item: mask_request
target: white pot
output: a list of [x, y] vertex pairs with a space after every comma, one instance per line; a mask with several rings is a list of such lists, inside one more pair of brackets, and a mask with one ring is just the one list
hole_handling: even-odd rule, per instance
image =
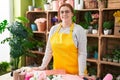
[[104, 35], [108, 35], [112, 33], [112, 30], [110, 29], [104, 29]]
[[92, 29], [92, 34], [97, 34], [98, 32], [98, 30], [96, 29]]
[[39, 47], [38, 50], [39, 52], [43, 52], [43, 48]]
[[44, 4], [44, 9], [45, 11], [50, 10], [51, 7], [50, 4]]

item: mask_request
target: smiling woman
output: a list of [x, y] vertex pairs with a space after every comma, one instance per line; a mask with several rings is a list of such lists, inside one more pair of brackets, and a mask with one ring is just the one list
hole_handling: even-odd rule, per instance
[[[4, 21], [2, 20], [7, 20], [9, 24], [9, 22], [11, 22], [13, 16], [12, 15], [12, 10], [13, 12], [12, 8], [13, 10], [12, 6], [13, 4], [12, 5], [13, 1], [13, 0], [0, 0], [0, 22]], [[10, 56], [9, 55], [10, 49], [8, 43], [4, 44], [0, 44], [0, 49], [1, 53], [0, 58], [0, 62], [5, 61], [9, 62], [10, 60]], [[5, 38], [9, 36], [9, 32], [6, 30], [5, 29], [4, 33], [0, 34], [0, 42]], [[1, 11], [2, 11], [2, 12], [1, 13]]]

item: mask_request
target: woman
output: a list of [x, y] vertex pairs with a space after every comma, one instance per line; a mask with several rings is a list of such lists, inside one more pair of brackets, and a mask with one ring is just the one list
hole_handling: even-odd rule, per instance
[[58, 15], [60, 18], [61, 22], [59, 24], [55, 25], [51, 28], [47, 44], [44, 59], [43, 57], [43, 61], [40, 67], [38, 67], [42, 70], [46, 68], [52, 57], [53, 57], [53, 69], [63, 69], [69, 74], [75, 74], [83, 76], [86, 74], [86, 66], [87, 50], [86, 52], [87, 39], [86, 34], [83, 28], [79, 25], [76, 25], [78, 24], [72, 22], [72, 18], [74, 14], [72, 6], [69, 4], [65, 3], [60, 6], [58, 11]]

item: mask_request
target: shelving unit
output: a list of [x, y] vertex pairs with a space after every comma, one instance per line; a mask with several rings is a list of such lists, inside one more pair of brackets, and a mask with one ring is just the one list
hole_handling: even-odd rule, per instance
[[[87, 62], [93, 64], [90, 66], [95, 68], [97, 72], [96, 73], [97, 77], [105, 76], [106, 75], [102, 73], [111, 73], [116, 74], [113, 72], [118, 72], [116, 73], [120, 74], [120, 63], [117, 63], [105, 61], [102, 60], [102, 56], [107, 53], [111, 53], [113, 51], [107, 49], [110, 48], [115, 48], [115, 46], [120, 46], [120, 36], [117, 36], [112, 33], [112, 35], [105, 35], [103, 34], [103, 30], [102, 26], [104, 21], [107, 20], [115, 21], [114, 20], [113, 13], [118, 10], [120, 10], [120, 9], [114, 9], [110, 8], [112, 9], [102, 8], [104, 9], [90, 9], [76, 10], [76, 13], [75, 14], [77, 17], [76, 23], [80, 24], [79, 23], [80, 21], [84, 21], [84, 16], [82, 16], [86, 13], [85, 12], [91, 11], [89, 12], [95, 13], [99, 13], [98, 28], [98, 33], [96, 34], [87, 34], [88, 41], [88, 45], [91, 46], [96, 46], [97, 44], [98, 52], [98, 57], [96, 60], [94, 57], [94, 53], [92, 52], [87, 54], [92, 56], [88, 57]], [[30, 24], [34, 23], [34, 20], [37, 18], [43, 17], [47, 19], [47, 23], [46, 30], [45, 32], [39, 32], [35, 31], [34, 33], [39, 35], [40, 34], [44, 34], [46, 42], [47, 42], [47, 40], [49, 33], [50, 28], [55, 24], [52, 24], [51, 19], [53, 17], [56, 15], [57, 15], [57, 11], [45, 11], [37, 12], [31, 11], [33, 12], [27, 12], [26, 14], [27, 18], [31, 21], [30, 22], [28, 25], [30, 28]], [[33, 53], [39, 53], [37, 54], [42, 55], [45, 53], [41, 52], [43, 53], [37, 51], [33, 51]], [[118, 69], [114, 69], [114, 71], [112, 71], [110, 66], [112, 66]], [[104, 69], [108, 68], [107, 69], [107, 70]], [[114, 32], [114, 27], [113, 30]]]

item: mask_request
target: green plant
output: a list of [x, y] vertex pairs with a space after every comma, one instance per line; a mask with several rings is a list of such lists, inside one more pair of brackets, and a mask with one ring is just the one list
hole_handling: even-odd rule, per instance
[[103, 28], [106, 29], [112, 29], [112, 28], [114, 25], [112, 21], [105, 21], [103, 24]]
[[0, 72], [3, 71], [7, 71], [7, 70], [10, 66], [11, 65], [7, 62], [0, 62]]
[[92, 20], [91, 12], [86, 12], [84, 16], [86, 23], [88, 26], [92, 24], [89, 23], [93, 21]]
[[87, 26], [86, 22], [80, 22], [79, 25], [81, 25], [84, 29], [88, 29], [88, 24]]
[[4, 32], [5, 29], [8, 23], [7, 20], [2, 20], [4, 21], [0, 22], [0, 33]]
[[34, 47], [34, 42], [35, 40], [33, 39], [33, 35], [32, 31], [25, 26], [25, 22], [26, 23], [28, 22], [27, 18], [23, 17], [17, 17], [16, 20], [9, 25], [6, 26], [6, 30], [7, 28], [11, 35], [10, 36], [10, 37], [4, 39], [1, 43], [4, 44], [5, 42], [9, 42], [10, 48], [10, 54], [11, 60], [11, 64], [14, 69], [17, 69], [19, 64], [20, 58], [20, 57], [25, 56], [33, 56], [35, 57], [29, 50]]
[[114, 49], [113, 54], [113, 58], [117, 60], [119, 60], [120, 58], [120, 49], [119, 48], [115, 48], [117, 49]]
[[8, 62], [2, 61], [4, 62], [0, 62], [0, 75], [2, 75], [9, 72], [10, 70], [9, 71], [10, 65]]
[[93, 29], [98, 29], [98, 24], [94, 24], [93, 27]]
[[41, 48], [45, 47], [45, 42], [44, 41], [41, 41], [37, 42], [37, 47], [43, 47]]
[[[76, 16], [75, 15], [72, 17], [72, 21], [75, 22], [76, 22]], [[76, 13], [75, 9], [73, 14], [76, 14]]]

